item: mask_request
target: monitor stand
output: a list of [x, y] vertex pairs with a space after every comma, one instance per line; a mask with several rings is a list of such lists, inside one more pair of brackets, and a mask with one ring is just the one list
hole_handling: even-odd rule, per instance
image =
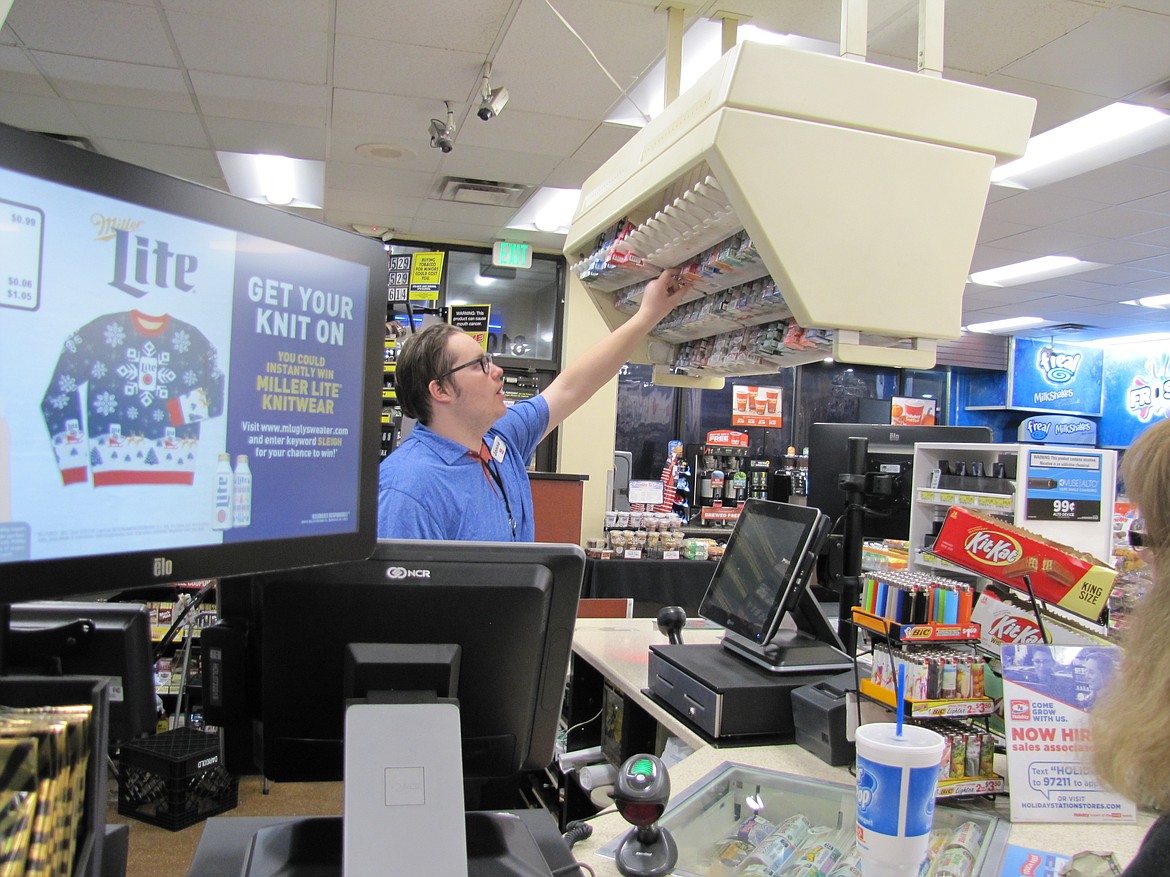
[[743, 637], [728, 631], [722, 641], [723, 648], [748, 660], [770, 672], [781, 674], [799, 674], [845, 672], [852, 669], [853, 663], [844, 651], [800, 630], [781, 629], [767, 645], [758, 645]]
[[[464, 814], [467, 842], [467, 872], [470, 877], [551, 877], [555, 866], [560, 874], [574, 862], [572, 854], [547, 812], [534, 810], [510, 812], [468, 812]], [[343, 816], [323, 816], [288, 820], [257, 830], [251, 837], [241, 873], [244, 877], [342, 877], [342, 842]], [[382, 873], [397, 873], [386, 867]]]
[[326, 874], [347, 877], [414, 877], [423, 873], [475, 877], [551, 877], [552, 871], [526, 820], [511, 812], [464, 812], [461, 729], [457, 702], [434, 698], [426, 703], [353, 703], [346, 709], [345, 734], [344, 815], [291, 821], [256, 831], [242, 873], [250, 877], [321, 877]]
[[462, 877], [468, 873], [464, 813], [461, 730], [458, 703], [439, 699], [428, 703], [354, 703], [346, 708], [344, 736], [344, 791], [343, 872], [346, 877], [397, 875], [441, 874]]
[[802, 588], [796, 604], [787, 614], [796, 629], [785, 627], [779, 629], [767, 644], [761, 645], [741, 635], [728, 631], [722, 642], [726, 649], [773, 673], [788, 674], [823, 672], [828, 673], [852, 671], [854, 661], [808, 588]]

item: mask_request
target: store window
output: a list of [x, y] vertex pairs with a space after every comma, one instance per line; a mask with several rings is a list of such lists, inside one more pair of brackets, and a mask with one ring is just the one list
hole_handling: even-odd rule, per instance
[[[443, 291], [435, 302], [412, 301], [412, 307], [466, 304], [486, 304], [491, 306], [489, 326], [488, 351], [499, 358], [500, 364], [549, 365], [556, 367], [561, 352], [558, 333], [564, 293], [563, 258], [535, 253], [531, 268], [499, 268], [491, 265], [491, 251], [487, 249], [458, 248], [445, 245], [403, 244], [391, 242], [391, 255], [431, 251], [444, 251]], [[398, 303], [392, 313], [405, 322], [406, 307]]]
[[631, 478], [641, 480], [656, 480], [661, 476], [666, 460], [670, 441], [681, 437], [676, 428], [677, 391], [671, 388], [656, 386], [651, 381], [653, 366], [638, 364], [626, 364], [618, 374], [615, 450], [631, 452]]

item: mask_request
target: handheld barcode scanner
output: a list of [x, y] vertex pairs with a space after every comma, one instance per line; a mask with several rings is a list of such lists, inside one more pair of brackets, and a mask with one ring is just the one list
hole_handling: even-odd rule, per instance
[[664, 810], [670, 794], [669, 776], [660, 759], [647, 753], [628, 758], [621, 766], [612, 794], [618, 812], [635, 827], [623, 839], [616, 852], [616, 862], [619, 872], [630, 877], [659, 877], [668, 873], [677, 862], [678, 852], [676, 843], [668, 830], [656, 823]]

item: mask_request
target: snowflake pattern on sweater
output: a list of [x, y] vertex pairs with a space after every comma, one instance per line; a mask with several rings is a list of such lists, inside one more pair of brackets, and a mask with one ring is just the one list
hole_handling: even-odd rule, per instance
[[82, 483], [92, 478], [93, 486], [137, 484], [193, 484], [201, 421], [223, 413], [225, 380], [217, 362], [217, 350], [198, 328], [168, 315], [156, 317], [133, 311], [100, 316], [67, 338], [42, 401], [42, 411], [64, 484]]

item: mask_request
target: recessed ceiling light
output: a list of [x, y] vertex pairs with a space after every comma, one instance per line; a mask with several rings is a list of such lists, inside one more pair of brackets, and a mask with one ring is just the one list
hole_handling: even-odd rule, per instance
[[216, 155], [231, 193], [257, 202], [283, 206], [322, 209], [324, 200], [324, 161], [297, 159], [282, 155], [252, 154], [218, 151]]
[[354, 150], [362, 157], [385, 162], [392, 162], [415, 157], [416, 153], [408, 148], [395, 144], [376, 142], [359, 144]]
[[1115, 103], [1032, 137], [1023, 157], [993, 169], [991, 183], [1007, 187], [1030, 189], [1071, 177], [1146, 152], [1170, 142], [1170, 116], [1156, 108], [1126, 103]]
[[1046, 321], [1042, 318], [1036, 317], [1018, 317], [972, 324], [965, 327], [966, 331], [980, 333], [996, 333], [1038, 325]]
[[1047, 256], [970, 274], [968, 281], [977, 285], [1002, 287], [1015, 285], [1030, 281], [1048, 279], [1103, 267], [1101, 263], [1083, 261], [1072, 257], [1062, 256]]
[[542, 231], [563, 234], [567, 234], [580, 197], [580, 189], [567, 189], [551, 187], [543, 187], [536, 191], [521, 207], [507, 224], [508, 228]]
[[1163, 294], [1159, 295], [1143, 297], [1132, 300], [1127, 300], [1120, 303], [1124, 304], [1160, 309], [1170, 308], [1170, 294]]

